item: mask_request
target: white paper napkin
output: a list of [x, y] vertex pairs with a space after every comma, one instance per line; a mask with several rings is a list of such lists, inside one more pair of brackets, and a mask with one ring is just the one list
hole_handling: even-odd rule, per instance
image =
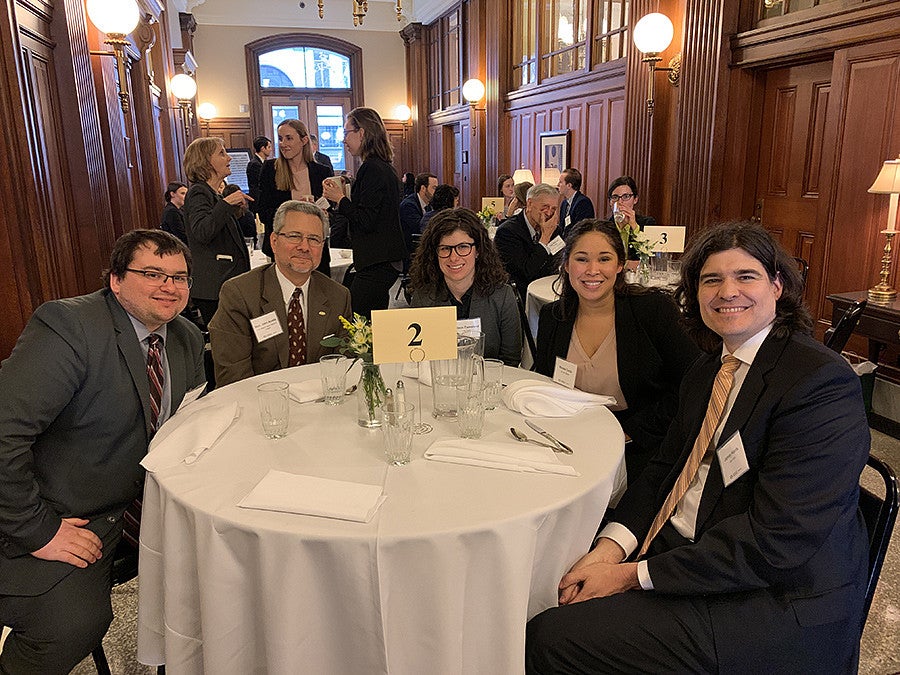
[[430, 460], [492, 468], [512, 471], [550, 473], [573, 476], [581, 475], [572, 466], [563, 464], [551, 449], [524, 443], [503, 441], [489, 438], [481, 439], [444, 438], [436, 440], [425, 452], [425, 458]]
[[305, 475], [297, 475], [270, 469], [264, 478], [237, 505], [242, 508], [284, 512], [345, 520], [365, 523], [369, 522], [386, 498], [380, 486], [333, 480]]
[[236, 402], [219, 406], [215, 405], [203, 408], [190, 415], [180, 426], [161, 442], [151, 449], [141, 462], [142, 467], [152, 473], [176, 466], [182, 463], [192, 464], [215, 443], [239, 416], [239, 409]]
[[320, 378], [312, 380], [307, 380], [289, 385], [289, 395], [292, 400], [301, 403], [310, 402], [315, 400], [324, 396]]
[[421, 384], [425, 386], [432, 386], [430, 362], [422, 362], [420, 363], [408, 362], [403, 364], [401, 375], [407, 377], [414, 379], [418, 379]]
[[587, 408], [615, 404], [615, 398], [610, 396], [602, 396], [574, 389], [569, 389], [553, 383], [530, 379], [523, 379], [511, 383], [503, 390], [502, 399], [507, 407], [526, 416], [537, 417], [571, 417]]

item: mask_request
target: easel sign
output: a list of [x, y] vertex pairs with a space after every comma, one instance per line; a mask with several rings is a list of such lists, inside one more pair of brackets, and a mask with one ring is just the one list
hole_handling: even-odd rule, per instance
[[455, 307], [430, 307], [420, 308], [378, 310], [372, 311], [373, 353], [374, 364], [416, 362], [457, 358], [457, 323]]
[[656, 242], [653, 252], [683, 253], [684, 249], [686, 232], [686, 227], [670, 226], [645, 226], [643, 230], [644, 235], [650, 242]]

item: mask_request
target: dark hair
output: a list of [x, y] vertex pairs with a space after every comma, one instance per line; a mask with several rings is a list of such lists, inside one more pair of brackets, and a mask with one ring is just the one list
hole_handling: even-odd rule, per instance
[[636, 198], [639, 195], [636, 183], [632, 177], [628, 176], [620, 176], [611, 182], [607, 191], [607, 199], [611, 199], [614, 190], [618, 187], [623, 185], [629, 187]]
[[516, 184], [514, 187], [514, 194], [522, 209], [526, 204], [528, 191], [533, 187], [533, 183], [526, 181]]
[[313, 134], [309, 134], [309, 138], [311, 143], [319, 143], [317, 135]]
[[778, 338], [783, 338], [794, 332], [811, 334], [813, 326], [812, 318], [802, 299], [803, 283], [795, 262], [762, 226], [748, 221], [737, 221], [714, 225], [698, 233], [693, 239], [682, 260], [681, 281], [675, 292], [675, 300], [682, 310], [682, 322], [690, 336], [706, 351], [715, 351], [721, 344], [722, 338], [705, 325], [701, 316], [698, 295], [701, 270], [711, 255], [736, 248], [740, 248], [760, 263], [772, 283], [777, 277], [782, 283], [781, 297], [776, 301], [776, 313], [772, 331]]
[[188, 188], [184, 183], [175, 181], [167, 184], [166, 189], [164, 193], [164, 199], [167, 203], [171, 201], [172, 194], [176, 192], [182, 188]]
[[597, 219], [585, 219], [578, 222], [567, 235], [559, 272], [559, 277], [553, 282], [553, 286], [560, 296], [556, 317], [560, 320], [570, 320], [578, 314], [579, 298], [570, 281], [565, 266], [569, 259], [573, 248], [583, 235], [593, 232], [603, 234], [610, 243], [623, 270], [618, 273], [614, 286], [614, 293], [621, 295], [628, 291], [641, 292], [627, 285], [624, 276], [624, 265], [627, 260], [626, 252], [620, 232], [614, 223]]
[[497, 194], [502, 196], [502, 192], [504, 183], [508, 180], [512, 179], [512, 176], [508, 174], [501, 174], [497, 180]]
[[428, 173], [420, 173], [415, 177], [414, 190], [415, 194], [418, 194], [421, 188], [428, 186], [431, 178], [438, 179], [435, 175]]
[[123, 234], [115, 243], [110, 258], [110, 267], [102, 272], [102, 279], [106, 287], [110, 289], [110, 275], [122, 278], [132, 263], [137, 249], [143, 247], [150, 248], [155, 255], [162, 256], [182, 254], [186, 262], [188, 274], [191, 274], [192, 260], [188, 247], [175, 236], [159, 229], [136, 229]]
[[430, 204], [433, 211], [438, 211], [450, 208], [454, 208], [454, 202], [460, 193], [459, 189], [454, 186], [446, 184], [440, 184], [436, 188]]
[[433, 298], [439, 298], [447, 288], [438, 261], [437, 250], [442, 239], [459, 229], [474, 240], [475, 251], [469, 255], [477, 255], [473, 287], [480, 295], [489, 295], [508, 281], [508, 275], [493, 244], [488, 235], [487, 229], [483, 226], [475, 213], [465, 208], [444, 209], [432, 217], [423, 232], [410, 268], [411, 283], [414, 292], [421, 291]]
[[568, 168], [563, 171], [562, 175], [563, 181], [571, 186], [576, 191], [580, 190], [582, 183], [582, 174], [576, 169], [572, 168]]
[[255, 152], [258, 153], [266, 146], [270, 144], [271, 140], [265, 136], [261, 135], [256, 137], [253, 141], [253, 147]]
[[371, 108], [359, 107], [350, 111], [346, 118], [355, 128], [364, 130], [361, 149], [361, 156], [364, 161], [370, 157], [376, 157], [386, 162], [391, 163], [393, 159], [393, 151], [383, 121], [378, 112]]

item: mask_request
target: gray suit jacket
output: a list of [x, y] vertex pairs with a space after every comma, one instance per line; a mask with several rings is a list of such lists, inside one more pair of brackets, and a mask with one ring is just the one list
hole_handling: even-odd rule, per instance
[[[150, 408], [146, 361], [129, 317], [111, 292], [105, 289], [89, 295], [49, 302], [37, 308], [0, 371], [0, 492], [0, 594], [33, 596], [44, 592], [74, 569], [70, 564], [36, 559], [28, 553], [44, 546], [56, 534], [62, 517], [83, 517], [91, 521], [88, 527], [103, 539], [112, 532], [127, 506], [141, 493], [145, 471], [138, 465], [147, 450], [150, 434]], [[170, 373], [172, 410], [176, 410], [186, 391], [204, 383], [203, 341], [198, 329], [180, 315], [167, 326], [166, 352]]]
[[[256, 375], [287, 367], [289, 356], [286, 307], [277, 277], [275, 264], [271, 263], [227, 281], [221, 288], [218, 310], [209, 324], [210, 338], [217, 386], [222, 386]], [[335, 351], [320, 345], [321, 339], [330, 334], [344, 332], [338, 317], [352, 318], [350, 295], [348, 289], [315, 270], [311, 275], [305, 320], [307, 331], [307, 359], [309, 363], [317, 362], [321, 356]], [[261, 342], [257, 341], [250, 320], [275, 311], [283, 330], [280, 334]]]

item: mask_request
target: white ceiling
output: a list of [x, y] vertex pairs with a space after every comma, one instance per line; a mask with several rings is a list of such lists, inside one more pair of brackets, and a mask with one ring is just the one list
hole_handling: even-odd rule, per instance
[[[353, 29], [352, 0], [324, 0], [324, 19], [319, 19], [317, 0], [175, 0], [173, 4], [180, 10], [192, 13], [200, 25], [248, 26], [313, 29]], [[368, 0], [368, 11], [360, 30], [397, 32], [411, 22], [429, 23], [456, 4], [456, 0], [402, 0], [401, 21], [397, 20], [395, 0]]]

